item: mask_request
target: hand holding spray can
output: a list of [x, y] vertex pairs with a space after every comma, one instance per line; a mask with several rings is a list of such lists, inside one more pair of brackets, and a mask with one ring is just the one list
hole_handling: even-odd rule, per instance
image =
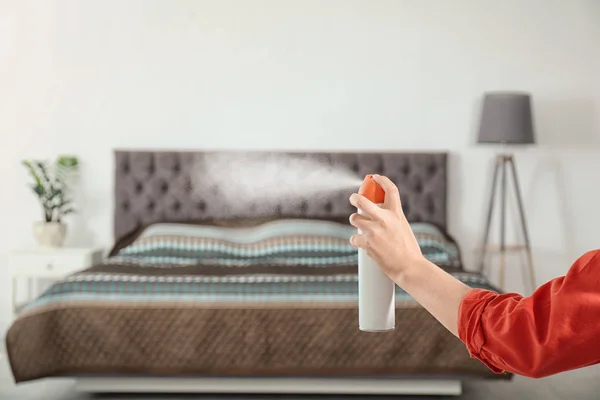
[[[395, 283], [381, 270], [373, 259], [369, 257], [365, 250], [359, 248], [358, 253], [358, 282], [359, 304], [359, 330], [369, 332], [385, 332], [395, 330]], [[372, 179], [372, 175], [367, 175], [362, 185], [359, 193], [377, 205], [382, 206], [385, 199], [385, 191]], [[359, 208], [357, 213], [362, 214], [362, 212]], [[358, 234], [362, 233], [359, 229]]]

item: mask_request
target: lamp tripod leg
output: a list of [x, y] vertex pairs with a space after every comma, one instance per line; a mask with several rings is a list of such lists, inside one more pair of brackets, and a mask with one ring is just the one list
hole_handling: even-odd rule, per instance
[[517, 197], [518, 208], [525, 244], [531, 288], [532, 293], [536, 288], [536, 284], [532, 253], [528, 231], [525, 216], [524, 210], [518, 177], [516, 172], [516, 168], [514, 159], [512, 156], [507, 160], [510, 164], [512, 176], [515, 188], [516, 197]]
[[496, 194], [498, 171], [499, 173], [501, 159], [498, 156], [495, 161], [495, 165], [493, 174], [492, 183], [487, 214], [486, 223], [484, 230], [484, 235], [480, 253], [479, 270], [482, 274], [483, 272], [489, 237], [490, 228]]
[[506, 168], [507, 156], [502, 155], [501, 176], [501, 210], [500, 233], [500, 254], [499, 277], [499, 285], [501, 289], [504, 289], [505, 283], [505, 260], [506, 254], [505, 231], [506, 197]]

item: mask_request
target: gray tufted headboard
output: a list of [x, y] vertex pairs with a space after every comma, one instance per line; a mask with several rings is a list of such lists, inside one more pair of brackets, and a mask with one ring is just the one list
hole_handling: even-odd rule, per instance
[[[191, 197], [190, 182], [191, 169], [197, 166], [196, 161], [205, 155], [224, 152], [162, 151], [119, 151], [115, 152], [115, 175], [114, 234], [116, 240], [148, 224], [156, 222], [199, 222], [214, 219], [250, 218], [258, 216], [252, 208], [234, 214], [214, 198], [215, 194], [209, 188], [199, 195], [197, 189]], [[337, 167], [344, 166], [362, 177], [370, 172], [388, 176], [397, 184], [400, 190], [406, 215], [411, 222], [429, 222], [446, 229], [447, 173], [447, 153], [300, 153], [280, 152], [291, 156], [314, 158]], [[347, 200], [352, 190], [333, 193], [326, 198], [300, 199], [279, 204], [269, 216], [277, 216], [339, 220], [346, 220], [354, 210]], [[226, 154], [262, 154], [259, 152], [239, 152], [231, 151]]]

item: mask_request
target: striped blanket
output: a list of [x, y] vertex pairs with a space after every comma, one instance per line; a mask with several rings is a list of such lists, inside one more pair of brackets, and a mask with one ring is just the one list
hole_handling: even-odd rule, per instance
[[[15, 380], [23, 381], [52, 376], [91, 374], [214, 375], [286, 375], [421, 374], [425, 373], [494, 376], [477, 362], [470, 359], [464, 347], [404, 292], [397, 287], [397, 329], [390, 334], [372, 335], [357, 330], [357, 251], [347, 241], [355, 231], [351, 226], [325, 221], [299, 220], [280, 220], [242, 228], [170, 224], [156, 224], [146, 229], [128, 245], [118, 250], [104, 262], [72, 275], [55, 284], [26, 308], [12, 326], [7, 336], [7, 346]], [[493, 289], [481, 276], [462, 271], [457, 245], [433, 225], [414, 224], [414, 230], [424, 255], [472, 287]]]
[[[173, 264], [238, 266], [247, 265], [308, 265], [313, 266], [342, 265], [354, 265], [357, 261], [357, 250], [349, 244], [349, 239], [357, 231], [349, 225], [326, 221], [306, 220], [275, 220], [266, 223], [244, 228], [205, 226], [192, 226], [176, 224], [158, 224], [147, 229], [133, 243], [119, 251], [111, 260], [116, 263], [129, 262], [161, 265], [165, 263]], [[427, 258], [443, 267], [461, 267], [457, 245], [439, 229], [431, 224], [416, 223], [412, 226], [423, 253]]]

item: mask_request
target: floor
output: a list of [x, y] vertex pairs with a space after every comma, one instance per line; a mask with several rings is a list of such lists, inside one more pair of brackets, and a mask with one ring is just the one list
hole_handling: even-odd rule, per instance
[[[554, 399], [587, 400], [597, 399], [600, 392], [600, 366], [562, 374], [539, 380], [528, 379], [517, 377], [509, 382], [497, 381], [474, 381], [465, 383], [463, 396], [451, 398], [458, 400], [491, 400], [508, 399], [512, 400], [531, 399], [556, 400]], [[350, 397], [357, 400], [370, 399], [383, 399], [387, 397], [359, 396], [211, 396], [190, 395], [186, 396], [174, 395], [107, 395], [95, 396], [75, 392], [71, 380], [47, 380], [15, 386], [5, 356], [0, 353], [0, 400], [158, 400], [184, 400], [195, 399], [210, 400], [214, 399], [223, 400], [262, 400], [266, 399], [313, 400], [321, 399], [334, 400]], [[444, 397], [420, 397], [399, 397], [403, 399], [428, 400], [442, 400]]]

